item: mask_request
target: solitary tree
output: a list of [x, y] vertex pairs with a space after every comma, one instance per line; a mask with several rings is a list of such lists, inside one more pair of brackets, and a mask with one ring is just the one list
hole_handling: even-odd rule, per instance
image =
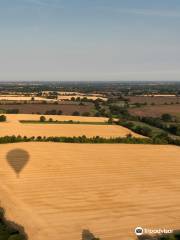
[[45, 116], [41, 116], [40, 118], [40, 122], [45, 122], [46, 120]]

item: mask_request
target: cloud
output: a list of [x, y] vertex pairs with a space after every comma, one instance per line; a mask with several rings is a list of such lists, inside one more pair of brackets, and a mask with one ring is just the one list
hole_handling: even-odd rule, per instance
[[138, 15], [151, 16], [168, 17], [180, 18], [180, 11], [174, 10], [163, 10], [149, 9], [133, 8], [116, 8], [112, 9], [108, 9], [111, 11], [118, 13], [122, 13]]
[[179, 11], [175, 11], [159, 10], [143, 9], [127, 9], [123, 11], [128, 12], [133, 14], [142, 15], [156, 16], [167, 17], [180, 17], [180, 13]]
[[41, 7], [52, 7], [50, 8], [54, 7], [52, 8], [58, 8], [62, 9], [63, 7], [56, 4], [52, 3], [54, 1], [51, 0], [50, 2], [46, 2], [42, 0], [25, 0], [25, 2], [35, 5]]

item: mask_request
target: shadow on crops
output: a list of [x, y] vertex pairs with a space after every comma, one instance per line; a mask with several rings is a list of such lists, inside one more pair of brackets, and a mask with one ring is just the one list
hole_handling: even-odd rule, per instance
[[15, 223], [11, 221], [6, 220], [5, 217], [5, 213], [4, 209], [0, 208], [0, 239], [5, 240], [27, 240], [28, 238], [27, 234], [25, 232], [24, 227]]
[[180, 240], [180, 230], [174, 230], [173, 233], [169, 234], [164, 234], [152, 235], [154, 236], [150, 235], [145, 235], [139, 236], [138, 235], [137, 240]]
[[22, 149], [16, 149], [9, 151], [6, 156], [7, 161], [10, 166], [16, 174], [18, 178], [20, 175], [20, 174], [24, 168], [27, 164], [29, 160], [30, 156], [28, 152]]
[[[174, 232], [170, 234], [166, 234], [152, 235], [154, 236], [150, 235], [145, 235], [139, 236], [136, 238], [133, 239], [140, 240], [180, 240], [180, 230], [174, 230], [176, 231], [172, 231]], [[93, 233], [92, 233], [88, 230], [83, 230], [82, 233], [82, 240], [104, 240], [96, 237], [95, 237]]]
[[95, 237], [94, 234], [89, 231], [90, 230], [84, 229], [82, 232], [82, 240], [100, 240], [100, 239]]

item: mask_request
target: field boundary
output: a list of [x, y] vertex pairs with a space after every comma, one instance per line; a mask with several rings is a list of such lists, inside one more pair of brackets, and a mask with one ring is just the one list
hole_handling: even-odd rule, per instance
[[20, 123], [25, 124], [76, 124], [91, 125], [112, 125], [112, 123], [104, 122], [89, 122], [75, 121], [71, 120], [65, 121], [52, 120], [54, 121], [46, 121], [30, 120], [19, 120]]
[[83, 136], [75, 137], [62, 137], [64, 136], [57, 137], [47, 137], [43, 136], [33, 137], [22, 136], [18, 135], [19, 136], [12, 135], [14, 136], [8, 136], [0, 137], [0, 144], [16, 143], [21, 142], [47, 142], [66, 143], [72, 143], [91, 144], [145, 144], [164, 145], [169, 145], [167, 144], [177, 145], [179, 145], [174, 142], [170, 143], [163, 142], [165, 143], [159, 142], [157, 142], [152, 139], [148, 138], [139, 138], [133, 137], [129, 134], [127, 137], [107, 138], [100, 137], [98, 136], [89, 138], [84, 135]]

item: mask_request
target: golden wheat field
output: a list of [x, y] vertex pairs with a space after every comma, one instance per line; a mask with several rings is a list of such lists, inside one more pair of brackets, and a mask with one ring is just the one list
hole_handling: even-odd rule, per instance
[[[88, 96], [103, 97], [105, 97], [105, 95], [100, 93], [94, 93], [88, 94], [81, 92], [77, 92], [73, 91], [75, 92], [62, 91], [58, 91], [58, 94], [62, 96], [63, 95], [67, 95], [76, 96], [77, 95], [82, 96], [86, 96], [84, 97]], [[47, 92], [46, 90], [45, 92]]]
[[[90, 229], [95, 235], [103, 240], [114, 240], [118, 239], [125, 240], [135, 238], [134, 233], [134, 228], [138, 226], [149, 228], [163, 228], [174, 229], [179, 228], [180, 216], [180, 209], [179, 205], [180, 193], [180, 163], [179, 158], [180, 152], [180, 148], [175, 146], [137, 145], [107, 145], [91, 145], [52, 143], [20, 143], [14, 144], [1, 145], [0, 158], [0, 179], [1, 183], [0, 188], [0, 198], [1, 204], [6, 210], [7, 218], [15, 222], [24, 226], [30, 240], [68, 240], [72, 239], [77, 240], [81, 240], [81, 233], [83, 229]], [[6, 161], [6, 156], [8, 152], [15, 149], [22, 149], [28, 152], [30, 156], [28, 163], [18, 178]]]
[[58, 100], [71, 100], [72, 96], [74, 98], [80, 98], [81, 99], [86, 98], [92, 100], [100, 99], [104, 101], [107, 101], [107, 99], [108, 98], [99, 96], [91, 95], [92, 96], [86, 95], [60, 95], [62, 96], [58, 96]]
[[[14, 95], [0, 95], [0, 102], [1, 100], [6, 101], [30, 101], [32, 100], [32, 96]], [[41, 97], [34, 97], [34, 100], [39, 101], [51, 101], [49, 102], [55, 101], [54, 99], [50, 99]]]
[[[92, 100], [101, 99], [105, 101], [107, 101], [107, 98], [102, 96], [91, 94], [93, 95], [87, 95], [79, 94], [73, 95], [69, 95], [63, 94], [65, 95], [58, 96], [58, 100], [62, 101], [63, 100], [71, 100], [72, 97], [76, 98], [80, 98], [81, 99], [85, 97], [88, 99]], [[7, 101], [30, 101], [32, 100], [32, 96], [15, 95], [0, 95], [0, 100]], [[36, 96], [35, 95], [34, 100], [39, 101], [50, 101], [48, 102], [58, 101], [55, 99], [50, 99], [42, 97], [38, 97]]]
[[[42, 115], [46, 117], [46, 119], [53, 118], [53, 120], [64, 121], [72, 120], [74, 121], [91, 122], [107, 122], [108, 120], [108, 118], [102, 117], [93, 117], [75, 116], [57, 115]], [[20, 120], [38, 120], [40, 119], [40, 115], [36, 114], [6, 114], [7, 120], [9, 122], [16, 122]]]
[[[9, 114], [11, 115], [7, 115], [7, 123], [0, 123], [0, 136], [11, 135], [18, 135], [31, 137], [32, 136], [65, 136], [69, 137], [86, 135], [88, 137], [99, 136], [108, 138], [113, 137], [124, 137], [128, 134], [131, 134], [136, 137], [142, 137], [141, 135], [134, 133], [130, 130], [126, 128], [120, 126], [114, 125], [98, 125], [76, 124], [24, 124], [19, 122], [19, 120], [39, 120], [40, 116], [39, 115], [23, 114], [13, 115]], [[70, 120], [88, 122], [104, 122], [109, 120], [105, 118], [89, 117], [84, 117], [62, 116], [55, 116], [49, 115], [45, 117], [48, 119], [51, 117], [55, 120], [62, 120], [60, 121]]]

